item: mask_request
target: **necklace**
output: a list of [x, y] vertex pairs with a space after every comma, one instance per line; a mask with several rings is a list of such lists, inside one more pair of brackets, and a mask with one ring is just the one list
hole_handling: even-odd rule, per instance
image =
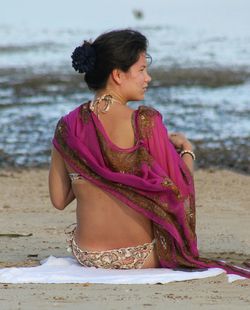
[[[112, 95], [108, 94], [105, 94], [100, 97], [99, 97], [95, 100], [91, 101], [90, 106], [90, 110], [94, 112], [96, 109], [97, 116], [99, 116], [99, 113], [107, 113], [109, 110], [111, 105], [112, 105], [115, 103], [123, 104], [122, 103], [115, 99], [114, 99]], [[105, 103], [103, 108], [100, 108], [99, 104], [100, 106], [101, 101], [104, 101]]]

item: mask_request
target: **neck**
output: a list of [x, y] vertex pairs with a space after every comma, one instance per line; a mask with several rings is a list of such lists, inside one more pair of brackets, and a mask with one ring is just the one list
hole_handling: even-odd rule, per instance
[[127, 100], [121, 95], [117, 92], [111, 89], [103, 89], [105, 90], [101, 90], [97, 92], [96, 93], [94, 99], [95, 100], [96, 100], [104, 95], [111, 95], [114, 100], [119, 103], [123, 105], [126, 105], [127, 104]]

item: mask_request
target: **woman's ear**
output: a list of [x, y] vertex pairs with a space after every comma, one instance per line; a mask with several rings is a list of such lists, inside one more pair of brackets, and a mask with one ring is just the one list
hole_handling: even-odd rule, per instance
[[123, 72], [119, 69], [113, 69], [113, 71], [111, 73], [112, 78], [115, 83], [119, 85], [121, 85], [123, 78]]

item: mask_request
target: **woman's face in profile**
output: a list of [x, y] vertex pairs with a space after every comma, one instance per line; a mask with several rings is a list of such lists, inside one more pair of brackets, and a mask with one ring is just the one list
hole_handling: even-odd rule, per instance
[[138, 61], [131, 66], [128, 72], [125, 72], [124, 75], [123, 83], [122, 87], [127, 98], [127, 100], [143, 100], [149, 83], [151, 80], [151, 78], [147, 71], [147, 62], [146, 53], [144, 52], [140, 54]]

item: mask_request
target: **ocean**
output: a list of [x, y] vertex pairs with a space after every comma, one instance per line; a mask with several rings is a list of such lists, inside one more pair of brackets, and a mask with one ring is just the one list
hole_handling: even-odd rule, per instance
[[94, 0], [90, 2], [75, 0], [66, 3], [56, 0], [52, 1], [10, 0], [3, 4], [0, 14], [0, 167], [30, 167], [47, 166], [50, 159], [51, 140], [58, 119], [73, 108], [92, 98], [93, 94], [89, 91], [83, 81], [83, 77], [75, 72], [71, 66], [71, 53], [83, 40], [93, 39], [104, 31], [128, 27], [141, 31], [149, 40], [149, 53], [154, 60], [148, 70], [153, 79], [144, 101], [129, 103], [134, 108], [144, 103], [159, 110], [169, 131], [183, 132], [194, 144], [197, 156], [196, 167], [216, 167], [231, 168], [244, 173], [250, 173], [250, 20], [247, 13], [250, 9], [250, 2], [246, 0], [180, 0], [100, 1]]

